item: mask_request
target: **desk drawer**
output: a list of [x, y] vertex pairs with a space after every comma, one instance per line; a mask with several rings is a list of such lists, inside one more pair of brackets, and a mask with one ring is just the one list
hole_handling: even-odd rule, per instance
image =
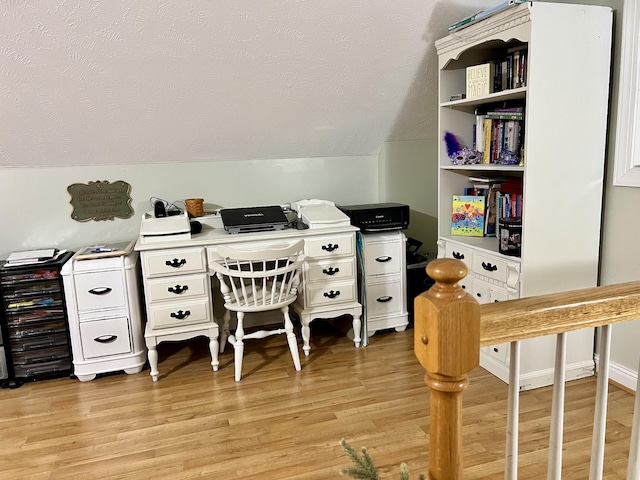
[[343, 281], [341, 282], [334, 282], [323, 284], [306, 284], [305, 288], [306, 304], [307, 308], [319, 306], [325, 306], [357, 301], [355, 281]]
[[205, 253], [204, 248], [183, 248], [149, 252], [143, 252], [143, 259], [146, 277], [150, 278], [164, 276], [203, 272], [203, 274], [206, 270]]
[[473, 258], [473, 271], [476, 276], [481, 276], [491, 280], [494, 280], [501, 283], [505, 283], [507, 279], [507, 263], [501, 259], [496, 257], [481, 254], [476, 252]]
[[212, 311], [208, 298], [200, 298], [181, 302], [173, 302], [166, 304], [149, 306], [149, 319], [154, 329], [168, 328], [173, 327], [187, 325], [212, 323]]
[[190, 298], [207, 295], [208, 289], [208, 284], [210, 280], [208, 274], [200, 274], [196, 275], [183, 275], [170, 278], [164, 278], [149, 280], [147, 283], [146, 293], [148, 302], [152, 303], [165, 300]]
[[445, 249], [445, 254], [446, 258], [452, 258], [457, 259], [463, 261], [469, 270], [473, 270], [473, 250], [464, 246], [460, 246], [459, 244], [448, 242], [447, 241]]
[[310, 257], [319, 259], [330, 258], [340, 256], [354, 255], [355, 249], [355, 241], [354, 234], [339, 234], [335, 235], [329, 235], [316, 238], [309, 238], [305, 239], [305, 254]]
[[131, 343], [127, 317], [120, 317], [91, 322], [85, 322], [80, 325], [80, 331], [83, 354], [85, 359], [121, 354], [131, 353]]
[[367, 276], [372, 276], [400, 273], [402, 262], [400, 242], [387, 242], [385, 243], [367, 243], [365, 249], [365, 271]]
[[78, 311], [82, 311], [123, 307], [125, 306], [125, 293], [123, 277], [121, 271], [105, 271], [74, 275]]
[[355, 265], [355, 257], [339, 258], [332, 260], [310, 261], [305, 264], [304, 269], [304, 277], [307, 282], [342, 280], [343, 279], [355, 279], [356, 272]]
[[402, 295], [402, 285], [398, 280], [390, 282], [372, 285], [367, 285], [366, 301], [367, 303], [367, 315], [373, 317], [398, 313], [402, 313], [404, 305], [404, 299]]

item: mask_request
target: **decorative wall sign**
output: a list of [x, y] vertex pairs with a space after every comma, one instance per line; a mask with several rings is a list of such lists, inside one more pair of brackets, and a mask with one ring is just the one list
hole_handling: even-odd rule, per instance
[[70, 203], [73, 207], [71, 218], [80, 222], [85, 222], [91, 220], [99, 221], [108, 220], [112, 220], [116, 217], [121, 218], [129, 218], [134, 214], [131, 205], [132, 200], [129, 194], [131, 188], [130, 184], [123, 181], [118, 181], [111, 183], [108, 181], [97, 181], [86, 184], [77, 183], [70, 185], [67, 189], [71, 197]]

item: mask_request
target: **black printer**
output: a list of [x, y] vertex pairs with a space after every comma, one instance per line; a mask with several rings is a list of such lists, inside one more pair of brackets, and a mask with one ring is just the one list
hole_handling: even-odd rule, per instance
[[408, 205], [396, 203], [376, 203], [374, 204], [367, 204], [343, 206], [337, 205], [351, 220], [351, 224], [358, 227], [363, 232], [377, 232], [406, 229], [409, 225], [409, 214], [410, 210]]

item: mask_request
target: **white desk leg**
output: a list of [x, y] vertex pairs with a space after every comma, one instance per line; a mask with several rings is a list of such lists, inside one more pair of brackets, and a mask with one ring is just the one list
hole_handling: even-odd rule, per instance
[[353, 319], [352, 321], [352, 325], [354, 333], [354, 341], [355, 347], [360, 347], [361, 343], [361, 327], [362, 329], [361, 315], [354, 312], [352, 315]]
[[158, 356], [156, 347], [156, 343], [155, 339], [146, 339], [146, 343], [148, 351], [148, 359], [150, 367], [150, 374], [154, 382], [158, 382], [159, 372], [157, 367], [158, 365]]
[[218, 355], [220, 346], [218, 341], [217, 334], [210, 332], [209, 335], [209, 347], [212, 361], [211, 362], [212, 368], [213, 366], [213, 371], [218, 371], [219, 364]]
[[302, 314], [300, 315], [301, 327], [301, 333], [303, 341], [303, 352], [307, 357], [310, 353], [310, 325], [312, 318], [308, 315]]

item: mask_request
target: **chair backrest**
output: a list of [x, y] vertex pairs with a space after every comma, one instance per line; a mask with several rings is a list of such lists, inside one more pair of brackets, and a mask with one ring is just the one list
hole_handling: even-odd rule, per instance
[[210, 264], [220, 282], [220, 289], [225, 301], [225, 309], [248, 312], [277, 309], [296, 300], [300, 278], [300, 268], [303, 258], [304, 241], [300, 240], [290, 246], [284, 247], [269, 247], [250, 250], [228, 246], [221, 246], [217, 248], [218, 255], [223, 259], [219, 262]]

